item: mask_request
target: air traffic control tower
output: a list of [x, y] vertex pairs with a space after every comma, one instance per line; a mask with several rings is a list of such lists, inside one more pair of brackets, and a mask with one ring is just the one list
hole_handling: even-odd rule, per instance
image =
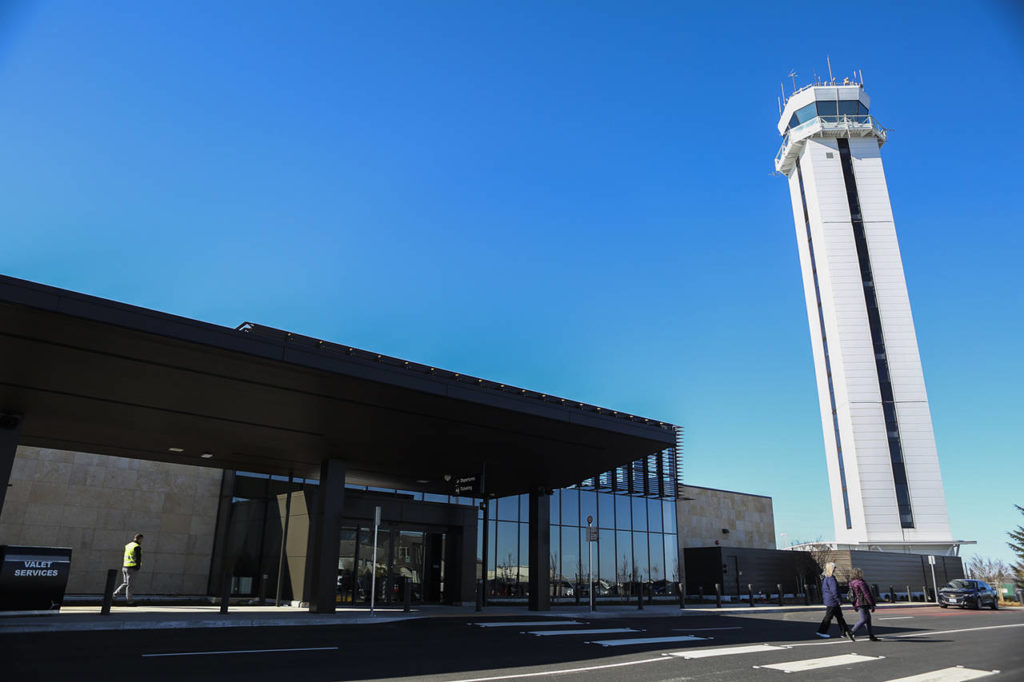
[[869, 112], [871, 102], [862, 85], [848, 80], [805, 86], [780, 103], [781, 116], [777, 127], [784, 140], [775, 160], [775, 169], [789, 179], [817, 380], [836, 536], [834, 545], [841, 549], [871, 549], [928, 554], [955, 554], [961, 541], [952, 539], [920, 357], [880, 151], [888, 133]]

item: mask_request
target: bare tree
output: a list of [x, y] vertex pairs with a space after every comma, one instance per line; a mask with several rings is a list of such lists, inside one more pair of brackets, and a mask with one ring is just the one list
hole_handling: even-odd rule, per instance
[[[1020, 524], [1015, 530], [1007, 532], [1011, 539], [1008, 545], [1012, 549], [1019, 560], [1010, 567], [1013, 571], [1019, 599], [1024, 604], [1024, 598], [1020, 598], [1020, 591], [1024, 589], [1024, 524]], [[1020, 505], [1014, 505], [1017, 510], [1024, 515], [1024, 508]]]
[[1014, 574], [1012, 568], [1002, 560], [983, 557], [975, 554], [968, 560], [967, 571], [972, 578], [983, 581], [998, 590], [1000, 585], [1012, 581]]

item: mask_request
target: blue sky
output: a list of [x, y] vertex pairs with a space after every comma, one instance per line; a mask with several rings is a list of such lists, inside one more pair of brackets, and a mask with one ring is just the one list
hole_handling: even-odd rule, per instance
[[839, 77], [862, 69], [877, 118], [893, 131], [883, 152], [923, 361], [954, 535], [980, 543], [964, 552], [1011, 559], [1004, 532], [1024, 521], [1011, 505], [1024, 502], [1024, 459], [1021, 455], [1022, 193], [1024, 13], [1015, 3], [861, 3], [854, 11], [810, 12], [802, 5], [645, 2], [6, 2], [0, 7], [1, 273], [231, 326], [248, 320], [685, 425], [686, 482], [773, 496], [780, 543], [829, 537], [833, 532], [807, 322], [786, 181], [772, 176], [779, 84], [794, 69], [800, 84], [826, 72], [826, 54]]

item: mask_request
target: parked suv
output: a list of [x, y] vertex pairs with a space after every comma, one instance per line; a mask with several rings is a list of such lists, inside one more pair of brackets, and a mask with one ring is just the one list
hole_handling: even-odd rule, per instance
[[979, 609], [986, 604], [993, 610], [998, 609], [999, 594], [984, 581], [967, 579], [958, 579], [952, 581], [939, 590], [939, 606], [944, 609], [948, 606], [970, 607]]

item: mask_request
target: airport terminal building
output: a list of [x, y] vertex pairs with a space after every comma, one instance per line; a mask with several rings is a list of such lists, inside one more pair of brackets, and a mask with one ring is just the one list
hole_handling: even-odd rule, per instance
[[315, 612], [331, 612], [337, 604], [367, 602], [374, 583], [379, 604], [402, 600], [407, 585], [414, 603], [472, 603], [481, 587], [487, 600], [526, 600], [534, 610], [585, 594], [592, 569], [595, 596], [672, 595], [681, 583], [677, 504], [681, 472], [681, 429], [674, 425], [253, 324], [226, 328], [16, 279], [0, 276], [0, 351], [7, 360], [0, 369], [0, 545], [42, 545], [72, 548], [71, 593], [101, 593], [106, 569], [118, 567], [121, 549], [136, 531], [145, 534], [140, 594], [220, 595], [227, 579], [233, 595], [305, 603]]

